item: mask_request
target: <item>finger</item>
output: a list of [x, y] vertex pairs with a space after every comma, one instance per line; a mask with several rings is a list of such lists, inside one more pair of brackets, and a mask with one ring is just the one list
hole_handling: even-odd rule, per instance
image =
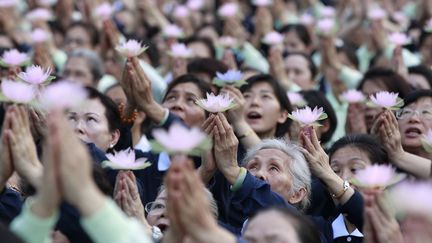
[[311, 141], [313, 145], [317, 150], [321, 148], [320, 142], [318, 140], [316, 132], [315, 127], [312, 126], [312, 128]]
[[139, 199], [139, 195], [136, 183], [134, 183], [129, 177], [125, 177], [127, 178], [125, 179], [127, 187], [132, 199], [135, 201]]
[[221, 120], [219, 116], [219, 115], [215, 117], [215, 122], [219, 135], [219, 137], [221, 140], [225, 140], [226, 132], [223, 125]]
[[210, 116], [206, 119], [202, 125], [202, 129], [204, 130], [208, 128], [209, 127], [211, 127], [211, 125], [213, 122], [214, 118], [214, 114], [210, 114]]

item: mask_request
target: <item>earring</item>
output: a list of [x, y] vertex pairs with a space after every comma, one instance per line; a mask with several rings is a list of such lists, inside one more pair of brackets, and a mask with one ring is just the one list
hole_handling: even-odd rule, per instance
[[109, 147], [111, 150], [114, 146], [114, 144], [110, 144]]

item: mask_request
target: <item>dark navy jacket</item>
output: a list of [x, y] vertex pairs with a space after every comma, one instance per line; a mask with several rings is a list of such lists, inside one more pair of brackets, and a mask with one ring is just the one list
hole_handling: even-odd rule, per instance
[[4, 188], [4, 189], [0, 194], [0, 220], [4, 223], [8, 225], [16, 216], [18, 216], [21, 210], [23, 202], [23, 200], [20, 194], [20, 193], [8, 188]]

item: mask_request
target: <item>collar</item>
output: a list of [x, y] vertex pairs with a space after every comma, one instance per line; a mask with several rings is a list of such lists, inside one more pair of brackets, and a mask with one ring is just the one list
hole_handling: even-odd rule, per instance
[[363, 234], [357, 229], [355, 229], [350, 235], [348, 232], [345, 225], [344, 218], [342, 214], [341, 214], [333, 221], [332, 225], [333, 233], [333, 239], [337, 239], [335, 238], [350, 236], [363, 237]]
[[162, 152], [159, 154], [158, 161], [158, 171], [167, 171], [169, 168], [171, 164], [171, 162], [169, 156], [166, 152]]

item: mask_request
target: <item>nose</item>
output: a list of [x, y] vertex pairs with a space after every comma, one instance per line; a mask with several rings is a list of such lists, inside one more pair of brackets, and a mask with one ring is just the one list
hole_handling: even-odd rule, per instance
[[250, 106], [259, 106], [259, 96], [257, 95], [252, 95], [250, 98]]
[[342, 170], [340, 177], [344, 180], [348, 180], [352, 178], [353, 177], [353, 173], [348, 169], [343, 169], [345, 170]]
[[169, 110], [174, 111], [183, 111], [184, 109], [184, 102], [180, 101], [182, 100], [178, 100], [169, 105]]
[[420, 122], [421, 118], [420, 120], [420, 115], [418, 111], [414, 111], [412, 115], [409, 118], [409, 122], [412, 123], [416, 123]]
[[266, 180], [267, 178], [267, 177], [264, 171], [263, 170], [260, 170], [256, 171], [256, 172], [254, 176], [259, 179], [265, 181], [268, 181]]
[[83, 122], [81, 120], [77, 120], [79, 121], [75, 122], [74, 127], [75, 125], [74, 130], [77, 134], [81, 135], [85, 134], [85, 129], [83, 124], [82, 124]]

